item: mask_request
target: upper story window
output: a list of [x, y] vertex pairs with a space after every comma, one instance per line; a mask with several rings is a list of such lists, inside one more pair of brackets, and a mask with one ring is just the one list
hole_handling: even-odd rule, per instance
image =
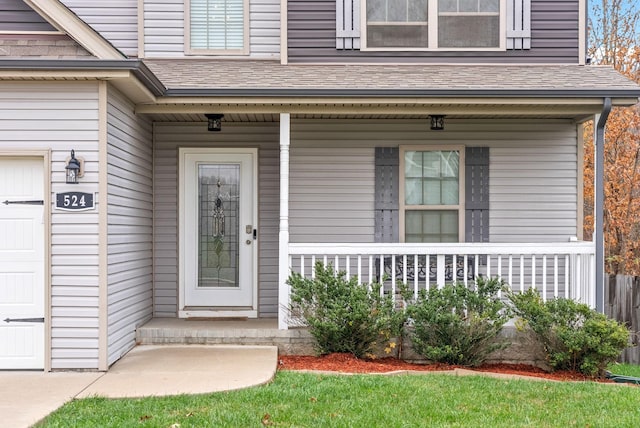
[[386, 50], [494, 50], [504, 49], [506, 18], [506, 0], [364, 0], [366, 5], [365, 47], [369, 49]]
[[218, 54], [227, 55], [248, 54], [248, 31], [249, 27], [248, 16], [248, 0], [186, 0], [186, 38], [186, 54]]

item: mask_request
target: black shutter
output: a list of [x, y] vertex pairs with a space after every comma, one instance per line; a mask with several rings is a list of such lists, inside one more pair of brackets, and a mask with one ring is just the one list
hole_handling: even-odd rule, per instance
[[467, 147], [465, 155], [465, 242], [489, 242], [489, 147]]
[[399, 243], [399, 149], [378, 147], [375, 152], [375, 242], [394, 243]]

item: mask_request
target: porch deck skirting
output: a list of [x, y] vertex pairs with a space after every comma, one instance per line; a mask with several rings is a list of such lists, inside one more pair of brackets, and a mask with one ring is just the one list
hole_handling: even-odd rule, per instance
[[[501, 277], [512, 290], [523, 291], [533, 287], [539, 292], [544, 300], [556, 297], [572, 298], [595, 308], [595, 245], [591, 242], [565, 242], [561, 243], [514, 243], [425, 244], [345, 243], [328, 244], [324, 243], [308, 244], [290, 243], [288, 247], [288, 270], [310, 278], [314, 277], [314, 267], [318, 261], [331, 267], [337, 271], [344, 271], [348, 278], [357, 277], [359, 282], [365, 283], [382, 282], [381, 292], [396, 296], [398, 282], [405, 283], [416, 296], [421, 289], [428, 289], [456, 281], [470, 284], [478, 275], [486, 278]], [[279, 295], [280, 316], [285, 318], [289, 300], [289, 292]]]

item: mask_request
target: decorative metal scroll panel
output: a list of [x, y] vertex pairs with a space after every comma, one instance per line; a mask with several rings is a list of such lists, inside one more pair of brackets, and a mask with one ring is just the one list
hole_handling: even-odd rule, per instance
[[239, 265], [239, 210], [240, 166], [236, 164], [200, 164], [198, 168], [199, 186], [198, 200], [199, 204], [199, 244], [198, 287], [208, 288], [213, 287], [239, 287]]

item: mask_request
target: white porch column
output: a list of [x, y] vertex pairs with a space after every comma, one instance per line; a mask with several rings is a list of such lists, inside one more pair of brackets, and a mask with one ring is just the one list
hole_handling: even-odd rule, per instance
[[286, 283], [289, 275], [289, 173], [290, 124], [290, 113], [280, 113], [280, 201], [279, 244], [279, 259], [278, 318], [278, 329], [288, 329], [287, 319], [288, 315], [289, 297], [289, 287]]

